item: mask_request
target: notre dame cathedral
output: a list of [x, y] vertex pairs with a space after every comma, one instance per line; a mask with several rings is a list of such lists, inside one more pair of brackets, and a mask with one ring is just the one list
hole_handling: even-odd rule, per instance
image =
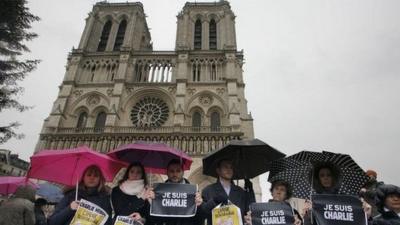
[[231, 140], [253, 138], [253, 120], [247, 109], [247, 102], [244, 95], [243, 69], [243, 52], [237, 51], [235, 28], [235, 16], [227, 0], [209, 3], [186, 3], [177, 17], [177, 30], [175, 50], [167, 51], [153, 51], [150, 32], [147, 24], [143, 6], [140, 2], [130, 3], [114, 3], [100, 2], [96, 4], [86, 20], [86, 24], [77, 49], [73, 49], [67, 60], [66, 72], [57, 98], [49, 116], [45, 121], [35, 151], [43, 149], [62, 149], [85, 145], [104, 153], [116, 148], [121, 145], [134, 142], [138, 140], [164, 143], [184, 151], [194, 158], [192, 169], [186, 175], [191, 182], [199, 184], [200, 189], [209, 184], [213, 179], [202, 175], [201, 158], [210, 151], [220, 148]]

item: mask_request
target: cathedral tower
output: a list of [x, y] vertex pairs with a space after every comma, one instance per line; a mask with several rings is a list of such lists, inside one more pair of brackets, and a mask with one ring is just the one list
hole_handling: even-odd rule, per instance
[[243, 52], [236, 51], [235, 16], [227, 1], [209, 3], [187, 3], [177, 17], [178, 22], [175, 51], [153, 51], [142, 3], [110, 3], [102, 2], [95, 4], [88, 18], [78, 48], [69, 53], [64, 79], [60, 87], [60, 91], [49, 116], [44, 123], [36, 149], [57, 149], [72, 148], [84, 144], [101, 152], [107, 152], [123, 144], [131, 143], [137, 140], [161, 142], [183, 150], [194, 158], [192, 170], [186, 175], [191, 181], [199, 184], [201, 188], [210, 183], [212, 179], [202, 175], [201, 158], [212, 150], [219, 148], [231, 140], [253, 138], [253, 120], [247, 109], [247, 103], [244, 94], [243, 70]]

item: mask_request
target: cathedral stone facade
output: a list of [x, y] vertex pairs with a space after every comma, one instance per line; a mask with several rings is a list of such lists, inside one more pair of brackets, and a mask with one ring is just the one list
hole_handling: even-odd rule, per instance
[[44, 123], [36, 149], [36, 153], [42, 149], [62, 149], [85, 145], [105, 153], [121, 145], [134, 142], [138, 140], [164, 143], [184, 151], [194, 158], [193, 169], [186, 174], [190, 181], [198, 183], [201, 189], [213, 180], [202, 175], [201, 158], [211, 151], [219, 148], [231, 140], [253, 138], [253, 120], [247, 109], [247, 102], [244, 95], [243, 69], [243, 52], [237, 51], [235, 28], [235, 16], [228, 1], [207, 3], [186, 3], [177, 17], [177, 28], [175, 51], [153, 51], [150, 33], [146, 22], [146, 18], [142, 3], [114, 3], [100, 2], [96, 4], [86, 20], [86, 24], [78, 48], [72, 50], [68, 57], [65, 76], [50, 114]]

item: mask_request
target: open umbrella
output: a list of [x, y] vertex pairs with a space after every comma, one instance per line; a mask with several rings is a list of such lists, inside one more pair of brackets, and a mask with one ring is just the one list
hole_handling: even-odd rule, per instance
[[122, 162], [112, 158], [104, 154], [92, 150], [85, 146], [84, 146], [73, 149], [59, 150], [44, 150], [32, 156], [31, 157], [31, 166], [28, 172], [28, 177], [59, 183], [64, 185], [73, 186], [79, 181], [82, 176], [84, 171], [91, 165], [95, 165], [99, 167], [106, 181], [112, 181], [114, 177], [122, 167], [127, 166]]
[[220, 149], [213, 152], [203, 158], [203, 173], [210, 176], [217, 177], [216, 171], [217, 163], [222, 159], [228, 159], [233, 162], [234, 174], [233, 179], [242, 179], [253, 178], [269, 170], [271, 161], [284, 157], [286, 155], [258, 139], [252, 139], [250, 140], [236, 140], [232, 141]]
[[28, 185], [29, 185], [35, 188], [38, 188], [38, 185], [29, 180], [27, 177], [23, 177], [5, 176], [1, 176], [0, 179], [0, 194], [3, 195], [7, 195], [15, 193], [15, 192], [19, 186]]
[[192, 159], [186, 154], [180, 150], [170, 147], [167, 145], [162, 143], [146, 142], [136, 142], [136, 143], [124, 145], [108, 153], [108, 155], [112, 157], [129, 163], [136, 162], [140, 162], [146, 169], [152, 173], [166, 174], [166, 168], [169, 162], [173, 159], [177, 159], [182, 161], [183, 169], [185, 170], [189, 170], [192, 163]]
[[339, 181], [338, 194], [344, 194], [357, 195], [362, 186], [368, 181], [368, 178], [360, 166], [347, 154], [334, 153], [325, 151], [321, 153], [317, 152], [302, 151], [302, 152], [293, 155], [273, 162], [268, 180], [271, 182], [278, 180], [283, 180], [289, 183], [293, 190], [293, 196], [298, 198], [309, 199], [311, 195], [315, 193], [312, 182], [313, 171], [316, 165], [332, 165], [338, 170], [339, 176]]
[[51, 183], [45, 182], [47, 183], [43, 183], [39, 184], [39, 187], [36, 193], [36, 195], [37, 195], [45, 199], [49, 202], [53, 203], [57, 203], [64, 197], [62, 189], [58, 186]]

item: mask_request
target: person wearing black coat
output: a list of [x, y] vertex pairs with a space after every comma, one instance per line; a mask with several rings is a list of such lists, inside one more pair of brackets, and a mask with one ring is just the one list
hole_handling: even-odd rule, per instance
[[376, 203], [378, 210], [381, 214], [373, 218], [373, 225], [400, 225], [400, 187], [394, 185], [386, 184], [381, 184], [376, 190]]
[[114, 187], [111, 194], [111, 200], [113, 209], [115, 214], [114, 219], [115, 220], [117, 216], [127, 216], [144, 223], [146, 219], [149, 215], [149, 210], [150, 206], [146, 196], [147, 196], [147, 180], [144, 167], [139, 162], [135, 162], [130, 164], [127, 169], [125, 173], [118, 186]]
[[35, 200], [35, 209], [34, 207], [35, 216], [36, 220], [35, 225], [47, 225], [47, 219], [43, 210], [43, 207], [47, 205], [47, 200], [46, 200], [42, 198], [39, 198]]
[[[340, 173], [338, 168], [332, 164], [328, 163], [322, 163], [316, 165], [313, 169], [312, 175], [311, 180], [312, 178], [313, 188], [317, 194], [338, 194], [340, 183]], [[307, 201], [303, 210], [304, 225], [317, 224], [314, 218], [311, 217], [312, 205], [310, 201]], [[361, 199], [363, 205], [362, 206], [368, 218], [370, 217], [371, 213], [371, 205]]]
[[[202, 218], [201, 208], [200, 206], [203, 202], [201, 197], [199, 193], [196, 193], [195, 201], [197, 206], [197, 211], [195, 216], [191, 217], [182, 218], [166, 217], [161, 217], [151, 216], [149, 222], [145, 224], [152, 225], [201, 225], [203, 221]], [[168, 179], [164, 182], [166, 183], [187, 184], [191, 184], [188, 180], [183, 177], [184, 171], [180, 160], [172, 159], [167, 166], [167, 173]], [[155, 196], [153, 191], [151, 191], [151, 199]]]
[[217, 182], [208, 186], [204, 189], [202, 193], [202, 197], [204, 202], [202, 205], [202, 210], [207, 220], [207, 224], [210, 225], [212, 224], [212, 210], [218, 205], [222, 203], [227, 203], [228, 200], [241, 209], [242, 219], [245, 214], [249, 209], [249, 205], [255, 201], [254, 191], [250, 188], [248, 192], [244, 190], [240, 187], [236, 185], [232, 182], [232, 178], [234, 173], [232, 161], [227, 159], [223, 159], [218, 162], [216, 170], [218, 177]]
[[75, 196], [76, 192], [75, 189], [66, 192], [63, 198], [57, 205], [52, 216], [49, 219], [49, 225], [69, 225], [72, 220], [79, 205], [79, 200], [84, 199], [93, 203], [97, 205], [107, 212], [109, 216], [107, 221], [105, 225], [111, 225], [112, 221], [111, 216], [112, 216], [112, 212], [109, 195], [104, 186], [105, 180], [100, 169], [94, 165], [89, 167], [85, 170], [84, 174], [79, 184], [78, 193], [78, 201], [75, 200]]

